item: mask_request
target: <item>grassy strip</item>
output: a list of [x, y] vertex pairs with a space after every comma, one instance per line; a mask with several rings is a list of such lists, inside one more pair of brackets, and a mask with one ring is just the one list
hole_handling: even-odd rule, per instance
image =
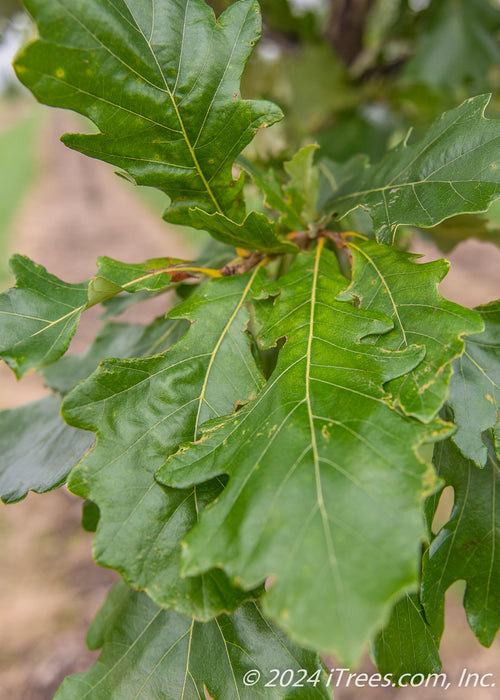
[[[18, 121], [0, 132], [0, 288], [5, 288], [11, 281], [11, 276], [7, 266], [7, 260], [12, 249], [11, 232], [12, 222], [22, 203], [23, 198], [27, 190], [34, 180], [37, 173], [36, 145], [43, 118], [42, 112], [34, 106]], [[9, 109], [8, 103], [3, 107]]]

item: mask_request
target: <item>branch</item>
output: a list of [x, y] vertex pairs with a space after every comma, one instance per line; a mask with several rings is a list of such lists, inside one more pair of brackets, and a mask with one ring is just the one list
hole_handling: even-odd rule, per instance
[[374, 0], [331, 0], [331, 11], [325, 34], [326, 39], [330, 42], [336, 52], [347, 66], [351, 66], [359, 55], [363, 47], [363, 39], [366, 21]]

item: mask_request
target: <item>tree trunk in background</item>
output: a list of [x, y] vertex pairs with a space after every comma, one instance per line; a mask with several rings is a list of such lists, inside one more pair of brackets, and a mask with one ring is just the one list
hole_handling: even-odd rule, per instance
[[349, 66], [353, 64], [363, 48], [363, 37], [366, 19], [375, 0], [331, 0], [331, 11], [325, 35], [341, 59]]

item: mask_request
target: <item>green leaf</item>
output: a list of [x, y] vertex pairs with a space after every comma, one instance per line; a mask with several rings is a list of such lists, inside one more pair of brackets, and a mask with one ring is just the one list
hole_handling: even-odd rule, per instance
[[195, 439], [202, 422], [232, 412], [238, 403], [247, 401], [261, 387], [263, 380], [256, 367], [245, 331], [249, 316], [245, 306], [253, 288], [264, 278], [258, 267], [252, 274], [214, 280], [200, 289], [170, 313], [171, 318], [187, 319], [192, 324], [186, 335], [165, 353], [143, 359], [105, 360], [94, 373], [67, 395], [63, 405], [64, 417], [70, 424], [97, 433], [97, 445], [71, 474], [69, 488], [76, 494], [91, 500], [100, 508], [100, 519], [94, 544], [94, 554], [98, 563], [117, 569], [129, 584], [147, 591], [157, 603], [206, 619], [221, 611], [234, 609], [246, 595], [230, 587], [224, 573], [217, 569], [204, 577], [179, 580], [180, 541], [197, 520], [200, 509], [219, 495], [224, 483], [218, 478], [204, 485], [178, 490], [164, 488], [155, 481], [154, 473], [183, 440]]
[[84, 354], [77, 356], [68, 355], [62, 358], [56, 363], [45, 368], [40, 373], [44, 376], [46, 386], [62, 394], [66, 394], [73, 386], [90, 375], [97, 367], [101, 360], [112, 357], [117, 358], [142, 357], [162, 352], [182, 337], [187, 329], [188, 325], [185, 321], [168, 319], [164, 317], [159, 317], [149, 325], [131, 324], [110, 322], [101, 327], [92, 345]]
[[[65, 353], [76, 330], [82, 311], [122, 291], [157, 290], [170, 284], [172, 272], [176, 270], [177, 259], [165, 259], [149, 260], [140, 264], [128, 264], [106, 258], [98, 258], [98, 274], [88, 282], [77, 284], [67, 283], [48, 273], [44, 267], [36, 264], [25, 256], [15, 255], [10, 259], [10, 267], [16, 278], [16, 286], [0, 295], [0, 355], [20, 379], [31, 369], [38, 369], [56, 361]], [[167, 274], [164, 268], [171, 268]]]
[[390, 140], [394, 133], [401, 125], [388, 103], [383, 104], [379, 102], [375, 110], [354, 108], [337, 114], [333, 125], [317, 134], [317, 139], [321, 149], [321, 154], [335, 161], [342, 163], [359, 153], [366, 154], [373, 163], [380, 160], [385, 154], [389, 147]]
[[493, 243], [500, 246], [500, 229], [490, 228], [488, 219], [484, 216], [463, 214], [459, 216], [449, 218], [436, 226], [424, 230], [425, 235], [431, 237], [442, 252], [447, 253], [454, 249], [456, 245], [470, 238]]
[[285, 186], [285, 190], [289, 195], [292, 203], [298, 202], [298, 213], [301, 219], [306, 224], [315, 221], [317, 213], [317, 206], [319, 194], [319, 186], [320, 178], [318, 168], [313, 164], [315, 153], [319, 146], [315, 144], [310, 144], [300, 149], [291, 160], [284, 163], [284, 168], [290, 179], [289, 183]]
[[448, 90], [465, 86], [471, 91], [471, 83], [480, 89], [488, 84], [487, 75], [490, 68], [500, 63], [500, 50], [494, 34], [500, 29], [500, 13], [484, 0], [441, 0], [431, 4], [425, 21], [422, 25], [422, 36], [417, 45], [417, 52], [405, 67], [405, 77], [427, 84], [435, 88]]
[[291, 205], [290, 197], [283, 192], [282, 184], [279, 179], [275, 171], [271, 168], [261, 169], [252, 162], [240, 155], [237, 162], [252, 178], [257, 186], [264, 193], [264, 204], [282, 214], [279, 220], [280, 225], [290, 230], [301, 230], [304, 224], [297, 213]]
[[[209, 623], [201, 623], [172, 611], [159, 609], [145, 594], [129, 590], [121, 583], [112, 589], [89, 631], [91, 648], [104, 647], [96, 664], [89, 671], [67, 678], [55, 696], [55, 700], [130, 700], [134, 699], [197, 700], [206, 697], [205, 688], [212, 700], [253, 700], [257, 697], [272, 700], [276, 698], [300, 698], [304, 700], [327, 700], [332, 697], [323, 683], [318, 654], [298, 648], [287, 640], [282, 633], [263, 617], [256, 603], [248, 601], [230, 616], [222, 615]], [[278, 680], [272, 688], [264, 685], [271, 679], [270, 668], [293, 671], [296, 682], [303, 675], [299, 669], [306, 670], [306, 679], [316, 673], [317, 685], [304, 680], [301, 688], [282, 687]], [[243, 682], [244, 674], [253, 670], [262, 673], [262, 680], [252, 687]]]
[[425, 677], [439, 672], [441, 668], [441, 662], [439, 654], [439, 640], [426, 620], [423, 608], [417, 593], [405, 594], [395, 605], [387, 624], [374, 641], [371, 651], [374, 662], [378, 670], [382, 675], [391, 674], [397, 686], [397, 680], [404, 674], [410, 674], [403, 680], [408, 682], [411, 676], [423, 673]]
[[490, 646], [500, 626], [500, 498], [500, 463], [495, 455], [493, 437], [485, 432], [485, 440], [488, 450], [488, 459], [485, 467], [480, 470], [472, 460], [465, 459], [451, 439], [436, 446], [434, 461], [438, 475], [449, 485], [453, 487], [455, 493], [454, 506], [449, 520], [440, 530], [424, 556], [422, 598], [427, 618], [432, 622], [438, 617], [444, 594], [451, 584], [462, 579], [467, 583], [464, 601], [468, 622], [481, 644]]
[[57, 360], [66, 350], [76, 330], [81, 313], [86, 308], [88, 283], [69, 284], [48, 273], [42, 266], [36, 264], [24, 256], [14, 255], [10, 261], [10, 268], [16, 277], [16, 287], [0, 294], [0, 355], [19, 378], [26, 374], [30, 369], [41, 367]]
[[321, 158], [318, 163], [318, 167], [320, 178], [318, 209], [323, 210], [331, 200], [355, 179], [360, 177], [360, 173], [369, 167], [369, 159], [366, 155], [358, 154], [348, 159], [346, 162], [338, 162], [326, 157]]
[[172, 267], [184, 261], [178, 259], [166, 258], [150, 259], [138, 264], [120, 262], [105, 256], [97, 257], [97, 274], [90, 280], [88, 293], [89, 301], [89, 306], [98, 303], [123, 291], [131, 293], [143, 291], [159, 291], [169, 286], [172, 275]]
[[482, 467], [487, 460], [487, 448], [481, 437], [482, 432], [498, 424], [500, 417], [500, 300], [477, 308], [476, 310], [484, 320], [485, 330], [480, 334], [467, 338], [463, 355], [455, 360], [453, 367], [454, 372], [451, 378], [449, 404], [453, 410], [458, 429], [453, 438], [465, 457], [473, 460]]
[[478, 96], [467, 100], [458, 107], [442, 115], [436, 120], [423, 139], [409, 146], [406, 140], [390, 152], [376, 165], [358, 170], [325, 207], [327, 212], [342, 218], [357, 207], [363, 207], [372, 216], [378, 242], [394, 243], [397, 229], [402, 225], [430, 227], [449, 217], [459, 214], [486, 211], [492, 201], [500, 196], [500, 129], [498, 120], [488, 120], [483, 116], [490, 96]]
[[274, 372], [257, 398], [234, 415], [206, 426], [196, 444], [183, 446], [156, 475], [162, 483], [182, 488], [228, 472], [230, 480], [220, 498], [202, 514], [200, 522], [185, 539], [183, 572], [189, 576], [219, 566], [249, 589], [272, 575], [274, 583], [264, 597], [264, 609], [300, 643], [332, 654], [349, 663], [358, 659], [369, 636], [382, 624], [396, 594], [416, 583], [419, 541], [425, 531], [419, 503], [424, 492], [433, 484], [433, 475], [415, 453], [420, 442], [439, 439], [449, 431], [439, 421], [427, 426], [397, 413], [390, 406], [382, 384], [412, 369], [422, 358], [423, 350], [414, 346], [395, 353], [359, 342], [367, 335], [391, 330], [393, 321], [380, 314], [362, 311], [334, 299], [347, 283], [336, 269], [335, 256], [320, 243], [315, 254], [301, 254], [289, 274], [265, 291], [279, 297], [264, 322], [263, 345], [274, 345], [277, 338], [286, 338]]
[[269, 207], [281, 213], [279, 225], [293, 231], [307, 229], [308, 224], [315, 221], [320, 188], [320, 175], [319, 170], [313, 163], [315, 151], [319, 148], [314, 143], [300, 149], [291, 160], [284, 163], [284, 169], [288, 177], [288, 184], [282, 184], [273, 169], [262, 170], [242, 156], [238, 157], [238, 164], [252, 176], [256, 185], [265, 195], [264, 203]]
[[215, 238], [224, 243], [250, 250], [256, 250], [271, 254], [299, 252], [297, 246], [291, 242], [282, 239], [277, 235], [276, 225], [264, 215], [254, 211], [250, 212], [243, 222], [239, 224], [219, 213], [208, 214], [200, 209], [196, 209], [191, 212], [191, 220], [194, 225], [207, 231]]
[[399, 350], [411, 344], [425, 345], [426, 351], [424, 360], [403, 378], [393, 380], [385, 388], [394, 393], [404, 412], [426, 422], [437, 414], [448, 395], [453, 360], [463, 352], [464, 344], [462, 336], [466, 334], [474, 334], [482, 330], [484, 324], [478, 314], [445, 299], [439, 293], [437, 287], [448, 272], [449, 264], [445, 259], [423, 264], [415, 263], [418, 256], [369, 241], [356, 238], [348, 244], [353, 256], [353, 283], [339, 298], [347, 300], [356, 297], [361, 308], [387, 314], [394, 322], [393, 330], [378, 337], [369, 337], [365, 341], [392, 350]]
[[166, 288], [159, 291], [151, 291], [145, 290], [137, 292], [133, 294], [129, 294], [122, 292], [112, 297], [105, 299], [102, 303], [102, 305], [104, 312], [100, 317], [101, 320], [106, 320], [110, 318], [114, 318], [124, 313], [127, 309], [136, 304], [156, 297], [170, 290]]
[[55, 488], [64, 482], [69, 471], [91, 446], [94, 438], [87, 433], [67, 426], [60, 416], [60, 402], [54, 395], [18, 408], [0, 412], [0, 497], [4, 503], [14, 503], [24, 498], [28, 491], [43, 493]]
[[168, 194], [173, 203], [164, 217], [171, 222], [190, 224], [189, 209], [195, 206], [211, 212], [218, 211], [238, 222], [245, 214], [242, 192], [243, 180], [233, 181], [231, 171], [234, 159], [252, 139], [257, 130], [282, 118], [281, 109], [268, 102], [241, 99], [240, 78], [246, 62], [261, 33], [261, 15], [257, 0], [241, 0], [231, 5], [218, 19], [204, 0], [155, 0], [151, 3], [136, 2], [130, 6], [122, 0], [105, 4], [100, 0], [27, 0], [26, 5], [37, 23], [40, 39], [29, 45], [16, 60], [18, 78], [45, 104], [72, 109], [92, 120], [101, 131], [97, 134], [68, 134], [62, 139], [70, 147], [123, 169], [137, 184], [154, 186]]

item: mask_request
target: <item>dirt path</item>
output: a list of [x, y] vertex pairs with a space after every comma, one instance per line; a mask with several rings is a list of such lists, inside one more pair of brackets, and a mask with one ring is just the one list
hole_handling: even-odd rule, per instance
[[[86, 669], [96, 657], [85, 649], [84, 636], [89, 623], [115, 578], [114, 573], [95, 566], [91, 556], [91, 536], [80, 529], [81, 501], [61, 489], [44, 496], [31, 495], [18, 505], [0, 508], [0, 650], [0, 700], [49, 700], [65, 675]], [[53, 112], [42, 140], [41, 160], [43, 176], [30, 193], [15, 226], [16, 252], [25, 253], [65, 280], [78, 282], [93, 275], [95, 258], [103, 254], [130, 262], [161, 255], [183, 256], [187, 254], [182, 242], [156, 217], [148, 212], [126, 189], [106, 166], [72, 152], [58, 142], [58, 135], [73, 127], [64, 113]], [[499, 295], [500, 251], [491, 245], [484, 256], [484, 244], [471, 242], [449, 257], [456, 259], [452, 274], [444, 288], [451, 299], [471, 306]], [[468, 631], [460, 605], [453, 603], [450, 609], [450, 624], [442, 647], [449, 674], [456, 674], [463, 666], [487, 672], [499, 666], [500, 644], [488, 653], [483, 650]], [[0, 366], [0, 408], [19, 405], [43, 396], [45, 391], [39, 378], [34, 374], [18, 384], [6, 366]], [[397, 695], [402, 698], [468, 698], [486, 700], [495, 696], [479, 689], [465, 694], [451, 690], [446, 693], [411, 690]], [[97, 312], [88, 312], [70, 351], [82, 351], [95, 333]], [[391, 691], [341, 689], [335, 697], [340, 700], [362, 697], [369, 699], [394, 697]], [[144, 321], [165, 309], [161, 297], [153, 309], [135, 308], [136, 319]], [[436, 258], [436, 251], [422, 243], [419, 250]]]

